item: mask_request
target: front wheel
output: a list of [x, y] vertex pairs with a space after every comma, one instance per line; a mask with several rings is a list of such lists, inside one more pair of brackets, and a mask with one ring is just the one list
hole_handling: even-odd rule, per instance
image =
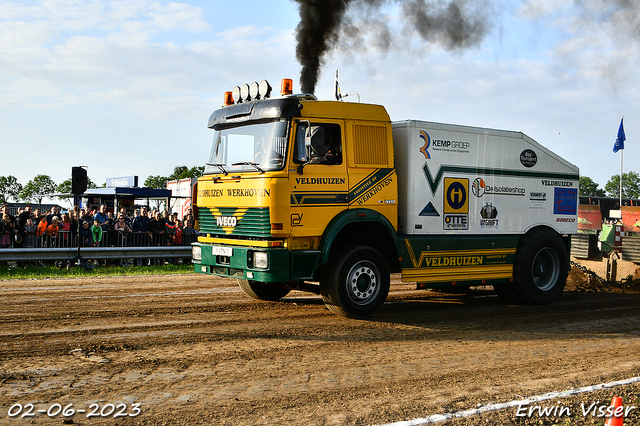
[[544, 228], [539, 228], [523, 236], [516, 253], [514, 261], [513, 275], [515, 282], [512, 288], [502, 288], [496, 292], [507, 300], [519, 303], [534, 304], [547, 304], [552, 302], [560, 296], [566, 284], [569, 268], [569, 259], [567, 251], [559, 235], [550, 229]]
[[320, 290], [324, 303], [330, 311], [346, 317], [357, 318], [363, 318], [371, 316], [381, 308], [387, 297], [390, 286], [390, 278], [387, 264], [383, 257], [375, 250], [364, 246], [349, 246], [337, 251], [332, 255], [327, 266], [331, 268], [326, 273], [320, 283]]
[[271, 301], [276, 301], [287, 295], [291, 291], [288, 289], [275, 284], [273, 285], [260, 282], [243, 279], [238, 279], [238, 283], [241, 289], [249, 296], [255, 299]]

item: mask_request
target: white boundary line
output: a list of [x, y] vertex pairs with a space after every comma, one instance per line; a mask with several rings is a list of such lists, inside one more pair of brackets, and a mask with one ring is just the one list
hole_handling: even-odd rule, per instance
[[515, 400], [505, 403], [491, 403], [474, 409], [444, 414], [437, 414], [422, 418], [380, 425], [378, 426], [419, 426], [458, 418], [469, 417], [473, 415], [524, 405], [546, 400], [558, 398], [564, 398], [569, 396], [586, 392], [591, 392], [612, 387], [640, 382], [640, 376], [628, 379], [606, 383], [558, 392], [552, 392], [519, 400]]

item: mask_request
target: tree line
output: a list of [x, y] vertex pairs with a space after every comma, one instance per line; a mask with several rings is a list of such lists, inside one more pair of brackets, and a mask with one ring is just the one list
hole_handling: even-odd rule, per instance
[[[49, 175], [39, 174], [22, 186], [14, 176], [0, 176], [0, 205], [12, 201], [17, 202], [21, 201], [36, 203], [41, 203], [43, 198], [50, 198], [50, 194], [71, 194], [71, 177], [57, 185]], [[588, 176], [580, 176], [580, 196], [587, 196], [620, 198], [620, 174], [611, 177], [603, 189]], [[195, 166], [190, 168], [184, 165], [175, 167], [172, 174], [165, 176], [157, 175], [148, 177], [144, 182], [144, 186], [156, 189], [165, 189], [168, 181], [190, 178], [199, 178], [204, 172], [204, 166]], [[640, 198], [640, 176], [637, 172], [632, 171], [622, 174], [622, 198]], [[88, 179], [88, 188], [99, 188], [94, 182]], [[105, 182], [101, 187], [107, 186]]]
[[[579, 178], [580, 188], [579, 192], [581, 196], [607, 197], [616, 198], [620, 198], [620, 174], [611, 177], [603, 189], [588, 176], [582, 176]], [[622, 174], [622, 198], [627, 198], [640, 199], [640, 176], [637, 172], [632, 171]]]
[[[29, 203], [41, 204], [44, 198], [51, 198], [57, 194], [71, 194], [72, 181], [70, 177], [58, 185], [49, 175], [39, 174], [25, 184], [21, 184], [14, 175], [0, 176], [0, 205], [13, 201], [18, 202], [23, 201]], [[165, 189], [168, 181], [189, 178], [196, 178], [201, 176], [204, 172], [204, 166], [196, 166], [189, 168], [183, 165], [175, 167], [173, 173], [168, 176], [150, 176], [144, 181], [144, 186], [156, 189]], [[99, 187], [88, 177], [88, 188], [92, 189]], [[106, 187], [106, 181], [101, 187]]]

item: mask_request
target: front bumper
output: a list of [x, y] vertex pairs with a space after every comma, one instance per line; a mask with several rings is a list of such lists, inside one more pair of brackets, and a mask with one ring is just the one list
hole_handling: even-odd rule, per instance
[[[263, 282], [286, 282], [290, 281], [289, 251], [285, 248], [260, 248], [240, 246], [219, 246], [197, 243], [193, 246], [200, 246], [200, 260], [194, 259], [194, 270], [198, 273], [211, 274], [219, 276], [253, 280]], [[254, 252], [266, 253], [268, 265], [264, 268], [253, 266]], [[230, 253], [217, 254], [213, 251], [220, 253], [229, 251]]]

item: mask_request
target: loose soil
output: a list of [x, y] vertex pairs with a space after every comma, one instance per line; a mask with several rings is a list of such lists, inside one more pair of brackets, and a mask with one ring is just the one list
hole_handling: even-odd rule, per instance
[[[417, 290], [394, 275], [389, 299], [380, 312], [368, 320], [354, 320], [332, 315], [316, 295], [294, 291], [280, 302], [260, 302], [246, 297], [233, 280], [200, 275], [155, 277], [2, 281], [0, 293], [0, 424], [239, 425], [377, 425], [473, 409], [485, 405], [640, 376], [640, 300], [637, 283], [638, 266], [619, 261], [618, 278], [625, 278], [624, 285], [605, 283], [574, 267], [566, 290], [560, 300], [549, 306], [518, 306], [501, 303], [487, 287], [463, 294]], [[568, 406], [571, 415], [517, 416], [517, 407], [448, 421], [446, 425], [506, 424], [575, 425], [602, 425], [605, 418], [581, 413], [581, 407], [608, 405], [614, 395], [624, 397], [625, 406], [632, 406], [624, 425], [640, 424], [639, 383], [530, 404], [542, 407]], [[601, 262], [580, 262], [602, 278]], [[63, 407], [88, 411], [66, 416], [54, 413]], [[114, 417], [110, 404], [128, 414], [137, 416]], [[87, 417], [92, 408], [98, 416]]]

